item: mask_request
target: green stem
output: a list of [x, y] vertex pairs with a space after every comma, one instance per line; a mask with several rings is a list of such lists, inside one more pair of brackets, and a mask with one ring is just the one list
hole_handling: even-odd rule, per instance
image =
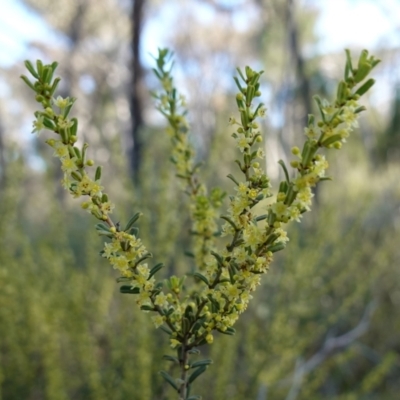
[[187, 347], [187, 339], [186, 336], [182, 344], [181, 351], [180, 363], [181, 371], [181, 381], [182, 381], [179, 392], [179, 400], [186, 400], [188, 393], [188, 388], [187, 379], [188, 369], [187, 371], [186, 367], [188, 364], [189, 355], [188, 353], [189, 349]]

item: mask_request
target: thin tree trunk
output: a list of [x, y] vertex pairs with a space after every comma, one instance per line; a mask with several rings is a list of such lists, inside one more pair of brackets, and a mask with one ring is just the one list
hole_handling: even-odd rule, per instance
[[140, 45], [143, 22], [143, 12], [145, 0], [134, 0], [133, 9], [131, 18], [132, 26], [132, 40], [131, 44], [132, 48], [132, 62], [131, 66], [132, 70], [132, 81], [130, 93], [130, 107], [132, 124], [131, 131], [133, 146], [129, 155], [131, 171], [135, 180], [138, 178], [138, 173], [141, 164], [142, 148], [143, 143], [140, 134], [141, 127], [143, 126], [143, 107], [141, 95], [141, 84], [143, 73], [140, 57]]
[[0, 190], [4, 188], [5, 181], [6, 175], [5, 170], [6, 168], [5, 151], [4, 143], [3, 139], [3, 135], [4, 129], [3, 131], [3, 126], [0, 119]]
[[[306, 73], [304, 59], [302, 55], [299, 40], [299, 27], [295, 15], [296, 0], [287, 0], [286, 14], [287, 20], [289, 39], [289, 45], [292, 58], [296, 68], [296, 78], [299, 84], [299, 90], [301, 101], [303, 107], [302, 126], [304, 127], [308, 126], [308, 116], [312, 111], [311, 92], [309, 79]], [[316, 206], [319, 202], [319, 187], [317, 186], [314, 190], [314, 200]]]
[[310, 85], [308, 77], [305, 70], [305, 65], [299, 42], [299, 28], [295, 16], [295, 6], [296, 0], [287, 0], [287, 20], [289, 39], [289, 45], [292, 58], [296, 67], [296, 76], [299, 83], [300, 90], [300, 94], [303, 106], [304, 113], [303, 118], [303, 125], [306, 126], [308, 121], [308, 115], [312, 110]]

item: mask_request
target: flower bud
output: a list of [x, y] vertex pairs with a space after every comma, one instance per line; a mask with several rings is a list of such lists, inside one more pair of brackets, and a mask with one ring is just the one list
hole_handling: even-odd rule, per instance
[[295, 147], [292, 147], [291, 151], [293, 155], [298, 155], [300, 154], [300, 150], [297, 146], [293, 146]]
[[298, 168], [300, 163], [298, 161], [294, 160], [290, 162], [290, 165], [294, 168]]
[[342, 148], [342, 143], [340, 142], [335, 142], [333, 145], [334, 148], [339, 150], [340, 149]]

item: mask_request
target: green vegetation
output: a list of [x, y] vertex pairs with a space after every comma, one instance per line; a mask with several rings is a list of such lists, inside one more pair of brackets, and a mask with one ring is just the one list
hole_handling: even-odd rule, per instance
[[[320, 210], [318, 219], [305, 228], [292, 228], [292, 242], [285, 259], [277, 260], [285, 266], [271, 273], [272, 279], [265, 282], [254, 303], [238, 322], [238, 334], [232, 341], [220, 335], [221, 346], [212, 345], [210, 356], [215, 360], [216, 378], [204, 376], [212, 389], [207, 398], [254, 398], [266, 388], [277, 396], [314, 398], [325, 391], [330, 380], [348, 399], [373, 392], [398, 368], [398, 357], [390, 349], [375, 357], [376, 368], [367, 372], [369, 366], [359, 362], [359, 355], [368, 353], [368, 345], [355, 350], [358, 338], [370, 331], [371, 319], [378, 306], [374, 288], [384, 272], [393, 273], [390, 262], [395, 242], [386, 228], [384, 251], [378, 253], [374, 247], [381, 236], [364, 234], [363, 246], [355, 251], [358, 234], [364, 230], [365, 219], [351, 208], [342, 207], [337, 215], [334, 196], [329, 196]], [[194, 347], [213, 340], [213, 331], [229, 332], [239, 313], [246, 309], [249, 296], [244, 287], [253, 285], [239, 274], [246, 270], [258, 277], [257, 272], [265, 272], [274, 252], [284, 247], [286, 233], [282, 228], [290, 219], [297, 219], [309, 208], [311, 196], [310, 188], [323, 179], [327, 163], [317, 152], [319, 147], [339, 147], [356, 123], [356, 116], [364, 109], [355, 103], [372, 85], [372, 80], [352, 91], [354, 85], [364, 79], [376, 61], [363, 51], [356, 70], [347, 57], [345, 79], [339, 83], [336, 100], [331, 104], [317, 100], [322, 120], [316, 124], [310, 116], [306, 133], [308, 138], [302, 152], [296, 147], [291, 152], [300, 159], [291, 163], [299, 174], [291, 179], [284, 162], [285, 180], [280, 184], [276, 202], [268, 206], [265, 217], [251, 211], [263, 198], [270, 197], [269, 182], [255, 158], [261, 154], [250, 149], [261, 138], [255, 118], [264, 113], [261, 105], [255, 110], [249, 106], [257, 95], [259, 74], [246, 67], [246, 77], [241, 73], [245, 86], [237, 81], [240, 93], [237, 97], [241, 123], [231, 117], [231, 125], [239, 125], [234, 135], [244, 160], [237, 162], [245, 177], [244, 183], [229, 175], [239, 188], [237, 198], [233, 197], [223, 231], [234, 238], [224, 251], [207, 260], [207, 252], [212, 251], [214, 230], [204, 210], [221, 206], [223, 191], [207, 193], [198, 183], [183, 115], [176, 113], [176, 95], [162, 60], [168, 53], [160, 53], [158, 74], [166, 94], [157, 96], [162, 111], [169, 120], [178, 177], [187, 184], [191, 205], [192, 229], [196, 234], [194, 257], [201, 271], [194, 273], [199, 285], [179, 306], [179, 295], [167, 306], [181, 312], [166, 313], [158, 302], [161, 290], [134, 285], [141, 292], [149, 289], [151, 303], [139, 304], [144, 310], [157, 311], [173, 332], [171, 344], [177, 347], [184, 380], [185, 354]], [[32, 385], [45, 389], [47, 398], [117, 398], [121, 397], [156, 398], [165, 396], [164, 390], [153, 378], [157, 357], [152, 350], [162, 338], [144, 329], [143, 317], [131, 310], [128, 299], [116, 299], [93, 251], [95, 241], [86, 224], [79, 222], [80, 232], [71, 240], [70, 235], [77, 221], [53, 207], [54, 214], [44, 228], [43, 238], [48, 237], [46, 243], [27, 243], [20, 249], [20, 235], [15, 236], [18, 258], [35, 277], [46, 271], [40, 285], [49, 298], [43, 302], [38, 285], [33, 288], [38, 298], [36, 306], [27, 295], [27, 315], [21, 319], [33, 328], [9, 337], [16, 347], [39, 325], [39, 336], [22, 351], [21, 363], [27, 364], [36, 356], [44, 384], [30, 371], [32, 384], [17, 386], [23, 391], [16, 398], [32, 393]], [[52, 108], [54, 66], [38, 66], [36, 71], [28, 64], [43, 86], [32, 86], [45, 110], [36, 114], [35, 131], [45, 126], [61, 135], [61, 141], [48, 140], [63, 163], [65, 187], [76, 197], [87, 194], [92, 200], [82, 204], [97, 218], [106, 221], [108, 226], [99, 226], [98, 231], [113, 238], [113, 243], [122, 243], [118, 236], [124, 232], [107, 216], [113, 207], [102, 192], [99, 167], [92, 182], [84, 170], [94, 162], [85, 160], [86, 144], [79, 150], [74, 146], [77, 122], [66, 118], [74, 100], [58, 98], [54, 103], [60, 110], [60, 115]], [[167, 259], [173, 255], [173, 236], [159, 221], [174, 202], [160, 173], [160, 181], [140, 190], [145, 203], [147, 190], [160, 192], [159, 215], [149, 202], [147, 207], [157, 222], [152, 228], [145, 227], [146, 243], [152, 243], [149, 237], [161, 235], [165, 240], [160, 249]], [[137, 270], [145, 251], [137, 246], [121, 244], [106, 256], [121, 271], [125, 281], [138, 282]], [[364, 377], [355, 388], [336, 376], [335, 369], [354, 364]], [[130, 247], [142, 252], [121, 269], [119, 251], [127, 252]], [[170, 278], [171, 297], [185, 289], [180, 281]], [[165, 370], [162, 375], [187, 398], [186, 383], [179, 387]], [[221, 293], [206, 306], [203, 290]], [[128, 226], [123, 241], [136, 240], [137, 231]], [[371, 191], [361, 193], [367, 206], [373, 203]], [[199, 375], [209, 362], [196, 363], [195, 375]], [[365, 267], [366, 279], [359, 280], [361, 262]], [[14, 180], [4, 193], [4, 198], [15, 189]], [[239, 260], [243, 251], [255, 260]], [[36, 226], [27, 224], [19, 229], [35, 231]], [[185, 327], [178, 314], [188, 317], [189, 325]], [[5, 254], [15, 259], [12, 245]], [[65, 362], [57, 364], [58, 358], [65, 354]], [[11, 369], [3, 372], [5, 384]], [[107, 321], [114, 322], [113, 329], [103, 324]], [[46, 347], [38, 352], [42, 338]], [[7, 343], [5, 357], [13, 346]], [[30, 286], [17, 281], [15, 287]], [[10, 211], [18, 221], [21, 214]], [[259, 229], [257, 221], [268, 222]], [[149, 172], [143, 167], [144, 182]], [[260, 271], [257, 263], [264, 255]], [[196, 316], [192, 322], [189, 307]], [[61, 303], [65, 314], [56, 308]], [[18, 329], [5, 326], [12, 333]], [[240, 363], [232, 362], [240, 355]], [[199, 319], [199, 329], [193, 329]], [[175, 235], [179, 243], [179, 230]]]

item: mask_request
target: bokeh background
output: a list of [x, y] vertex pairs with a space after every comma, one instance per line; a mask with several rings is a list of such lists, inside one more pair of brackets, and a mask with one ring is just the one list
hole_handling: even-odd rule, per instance
[[268, 171], [275, 183], [279, 178], [278, 159], [288, 159], [291, 146], [302, 144], [305, 119], [315, 109], [310, 96], [317, 93], [329, 98], [342, 74], [345, 58], [343, 48], [350, 48], [355, 58], [364, 47], [383, 60], [373, 73], [377, 83], [363, 103], [367, 108], [359, 128], [340, 152], [331, 151], [328, 157], [334, 181], [320, 184], [313, 212], [305, 215], [302, 224], [291, 225], [289, 247], [279, 255], [238, 325], [236, 337], [219, 336], [204, 354], [215, 362], [198, 381], [195, 391], [208, 400], [382, 399], [400, 399], [400, 2], [396, 0], [135, 0], [0, 0], [0, 400], [132, 399], [176, 399], [156, 371], [171, 367], [160, 358], [169, 351], [164, 333], [155, 330], [146, 315], [138, 311], [132, 296], [119, 294], [115, 273], [98, 254], [103, 242], [92, 229], [96, 221], [60, 188], [60, 166], [45, 143], [46, 131], [38, 138], [30, 133], [35, 104], [31, 92], [18, 77], [24, 72], [23, 59], [59, 60], [60, 95], [78, 97], [74, 112], [80, 122], [80, 136], [91, 144], [89, 156], [104, 166], [104, 183], [117, 206], [115, 218], [122, 221], [134, 211], [141, 211], [140, 235], [157, 260], [167, 264], [166, 273], [182, 274], [192, 266], [184, 251], [189, 249], [187, 204], [178, 189], [169, 159], [169, 143], [163, 130], [165, 123], [155, 110], [149, 91], [158, 88], [151, 70], [157, 47], [169, 46], [175, 53], [175, 81], [187, 97], [193, 144], [204, 163], [203, 176], [210, 184], [233, 190], [225, 176], [235, 168], [233, 147], [227, 121], [235, 109], [233, 75], [237, 65], [264, 69], [262, 99], [270, 112], [264, 127]]

